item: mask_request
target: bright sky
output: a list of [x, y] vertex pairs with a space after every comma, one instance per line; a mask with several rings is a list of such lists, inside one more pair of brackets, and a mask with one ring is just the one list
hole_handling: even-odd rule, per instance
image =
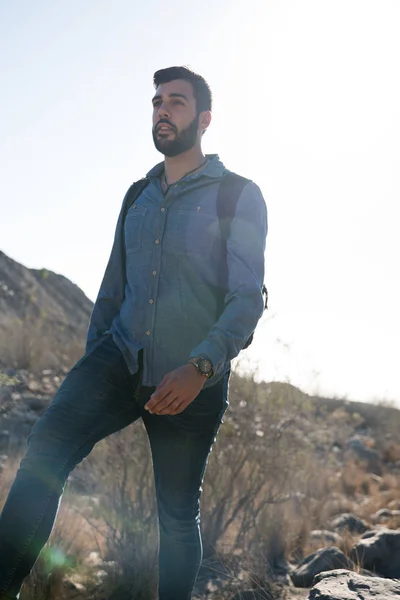
[[260, 378], [287, 380], [306, 391], [370, 401], [385, 398], [400, 401], [399, 352], [400, 322], [399, 243], [400, 161], [400, 1], [392, 0], [204, 0], [200, 3], [187, 0], [136, 2], [129, 0], [35, 0], [0, 1], [0, 165], [0, 249], [28, 267], [51, 269], [70, 278], [94, 301], [105, 268], [122, 199], [128, 186], [163, 158], [153, 148], [151, 132], [152, 75], [157, 69], [183, 63], [207, 78], [214, 93], [213, 122], [204, 139], [204, 151], [219, 154], [226, 166], [256, 181], [264, 193], [270, 214], [266, 259], [270, 309], [261, 320], [253, 347], [242, 355], [258, 365]]

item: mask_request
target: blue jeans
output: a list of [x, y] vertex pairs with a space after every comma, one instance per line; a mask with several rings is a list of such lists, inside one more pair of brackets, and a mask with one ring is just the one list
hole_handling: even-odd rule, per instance
[[199, 504], [202, 482], [209, 454], [228, 403], [228, 371], [223, 380], [207, 389], [203, 389], [190, 405], [178, 415], [151, 415], [143, 408], [155, 388], [141, 386], [142, 362], [142, 350], [139, 355], [139, 372], [131, 376], [121, 353], [114, 343], [111, 335], [106, 335], [92, 351], [79, 360], [68, 374], [47, 410], [33, 427], [28, 439], [27, 449], [10, 491], [0, 519], [0, 598], [17, 598], [23, 582], [30, 572], [52, 530], [66, 481], [73, 468], [86, 457], [100, 440], [142, 417], [151, 445], [158, 510], [159, 534], [159, 600], [190, 600], [202, 557], [202, 546], [199, 525]]

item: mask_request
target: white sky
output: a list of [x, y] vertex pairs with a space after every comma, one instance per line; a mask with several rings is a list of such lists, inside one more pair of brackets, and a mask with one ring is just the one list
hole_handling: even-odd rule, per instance
[[400, 149], [400, 0], [204, 0], [200, 3], [187, 0], [136, 2], [129, 0], [35, 0], [0, 0], [0, 203], [0, 249], [28, 267], [44, 267], [69, 277], [94, 301], [105, 268], [123, 195], [132, 181], [141, 177], [162, 157], [154, 150], [151, 133], [152, 75], [156, 69], [184, 63], [205, 76], [214, 92], [213, 122], [204, 140], [204, 151], [217, 152], [228, 167], [256, 181], [263, 190], [268, 206], [270, 227], [266, 257], [270, 310], [262, 319], [255, 342], [245, 356], [258, 364], [261, 378], [287, 380], [307, 391], [365, 400], [384, 398], [400, 401], [399, 354], [400, 317], [399, 253]]

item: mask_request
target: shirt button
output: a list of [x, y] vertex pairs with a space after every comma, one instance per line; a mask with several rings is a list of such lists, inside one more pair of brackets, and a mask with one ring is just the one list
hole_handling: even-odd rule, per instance
[[163, 206], [161, 209], [161, 212], [165, 212], [165, 208]]
[[150, 331], [148, 331], [150, 330], [146, 331], [146, 335], [149, 336], [150, 336]]
[[149, 304], [153, 304], [154, 300], [152, 299], [150, 299], [149, 302]]
[[159, 240], [157, 238], [155, 241], [155, 244], [159, 244]]
[[157, 272], [155, 271], [152, 272], [153, 276], [155, 276]]

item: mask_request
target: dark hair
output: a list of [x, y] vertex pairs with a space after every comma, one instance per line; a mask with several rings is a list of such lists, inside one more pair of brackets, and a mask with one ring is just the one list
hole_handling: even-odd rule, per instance
[[203, 111], [211, 111], [212, 107], [212, 94], [209, 86], [203, 77], [184, 66], [176, 66], [156, 71], [153, 77], [154, 88], [157, 88], [160, 84], [167, 83], [176, 79], [183, 79], [191, 83], [196, 101], [197, 114]]

